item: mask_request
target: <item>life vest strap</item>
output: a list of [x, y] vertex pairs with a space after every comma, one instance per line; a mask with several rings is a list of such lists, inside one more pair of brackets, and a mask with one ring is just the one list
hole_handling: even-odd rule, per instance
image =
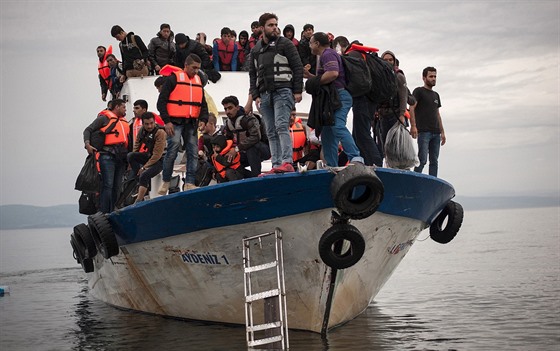
[[184, 105], [201, 106], [202, 106], [202, 103], [198, 102], [187, 101], [179, 100], [168, 100], [168, 103], [176, 104], [180, 106]]

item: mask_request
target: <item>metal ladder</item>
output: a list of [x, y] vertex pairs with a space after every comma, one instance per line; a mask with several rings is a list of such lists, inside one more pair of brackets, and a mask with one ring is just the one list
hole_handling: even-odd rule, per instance
[[[282, 349], [289, 349], [287, 314], [286, 297], [284, 275], [282, 234], [280, 229], [276, 228], [274, 232], [270, 232], [243, 239], [244, 284], [245, 292], [246, 336], [248, 348], [261, 345], [277, 343], [273, 345], [276, 349], [280, 344]], [[275, 245], [275, 259], [270, 262], [255, 265], [251, 266], [250, 248], [252, 243], [258, 242], [258, 246], [262, 253], [263, 245], [263, 239], [274, 235]], [[264, 271], [272, 268], [276, 268], [276, 287], [270, 290], [254, 293], [252, 287], [251, 274]], [[277, 305], [272, 308], [276, 314], [267, 320], [266, 313], [264, 323], [254, 325], [253, 310], [253, 302], [264, 300], [265, 306], [267, 301]], [[264, 330], [265, 338], [255, 339], [255, 332], [260, 332]], [[277, 310], [273, 309], [277, 306]]]

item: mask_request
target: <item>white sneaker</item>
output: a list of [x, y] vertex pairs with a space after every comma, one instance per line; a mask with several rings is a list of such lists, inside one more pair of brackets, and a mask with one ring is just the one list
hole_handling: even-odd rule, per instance
[[158, 194], [161, 195], [166, 195], [168, 193], [169, 187], [169, 182], [163, 182], [159, 190], [158, 189]]

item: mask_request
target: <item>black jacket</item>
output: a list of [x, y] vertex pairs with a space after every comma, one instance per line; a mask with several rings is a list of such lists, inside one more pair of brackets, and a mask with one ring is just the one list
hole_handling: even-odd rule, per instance
[[326, 85], [320, 85], [320, 76], [316, 76], [307, 80], [305, 86], [306, 92], [312, 95], [312, 103], [310, 109], [307, 125], [315, 130], [316, 135], [319, 136], [323, 126], [331, 126], [335, 125], [335, 119], [334, 114], [336, 110], [342, 107], [339, 97], [338, 91], [332, 82]]
[[[119, 45], [120, 50], [123, 63], [123, 68], [125, 72], [129, 70], [133, 69], [133, 64], [134, 60], [139, 59], [148, 59], [149, 53], [147, 48], [140, 37], [132, 32], [129, 32], [122, 42]], [[134, 40], [132, 39], [134, 36]], [[136, 43], [136, 45], [133, 44]]]
[[182, 49], [176, 44], [174, 57], [173, 60], [174, 65], [178, 67], [183, 68], [185, 63], [185, 60], [189, 54], [193, 53], [199, 56], [202, 60], [201, 67], [204, 70], [212, 69], [213, 67], [208, 54], [202, 44], [190, 39], [187, 35], [187, 42], [186, 47]]

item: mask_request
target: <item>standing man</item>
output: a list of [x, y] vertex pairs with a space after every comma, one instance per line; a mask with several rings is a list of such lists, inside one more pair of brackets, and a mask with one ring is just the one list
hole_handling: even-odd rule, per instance
[[186, 176], [183, 190], [190, 190], [195, 188], [195, 175], [198, 163], [197, 146], [197, 133], [199, 120], [208, 120], [208, 110], [201, 79], [198, 74], [202, 60], [195, 54], [190, 54], [185, 61], [183, 70], [176, 71], [165, 79], [157, 104], [158, 109], [165, 124], [165, 130], [167, 134], [167, 151], [163, 163], [163, 183], [158, 192], [162, 196], [168, 192], [174, 164], [182, 137], [186, 155]]
[[112, 46], [109, 46], [108, 50], [103, 46], [98, 46], [96, 50], [98, 58], [98, 75], [101, 87], [102, 101], [106, 101], [107, 93], [110, 88], [110, 69], [109, 65], [107, 61], [107, 56], [112, 54]]
[[341, 144], [344, 152], [351, 162], [355, 162], [364, 163], [364, 159], [360, 156], [360, 152], [346, 126], [348, 112], [352, 106], [352, 97], [346, 89], [345, 77], [345, 73], [341, 57], [334, 49], [330, 48], [330, 44], [329, 37], [324, 32], [315, 32], [311, 38], [309, 45], [311, 49], [311, 53], [320, 57], [319, 64], [317, 71], [317, 76], [313, 75], [307, 69], [303, 72], [307, 78], [319, 79], [320, 86], [332, 84], [333, 88], [337, 90], [341, 106], [334, 111], [334, 125], [330, 126], [323, 126], [321, 135], [322, 141], [322, 148], [325, 160], [328, 166], [334, 167], [338, 166], [338, 151], [339, 143]]
[[112, 212], [118, 197], [123, 176], [126, 169], [126, 157], [128, 150], [128, 139], [130, 128], [124, 117], [126, 113], [126, 104], [124, 100], [117, 99], [110, 102], [110, 109], [101, 111], [98, 116], [83, 132], [84, 146], [89, 155], [99, 151], [99, 163], [102, 180], [102, 187], [100, 195], [100, 211], [104, 213], [108, 213]]
[[413, 171], [422, 173], [423, 168], [429, 158], [429, 174], [437, 178], [438, 171], [438, 161], [440, 146], [445, 144], [446, 139], [439, 109], [441, 105], [440, 95], [432, 89], [436, 84], [437, 70], [433, 67], [426, 67], [422, 73], [424, 83], [424, 87], [418, 87], [413, 91], [413, 95], [417, 102], [416, 105], [410, 105], [411, 125], [411, 134], [413, 138], [418, 138], [418, 155], [420, 163]]
[[134, 175], [138, 176], [139, 182], [138, 194], [135, 203], [143, 201], [147, 191], [150, 180], [162, 171], [163, 165], [163, 155], [165, 151], [166, 141], [166, 134], [163, 128], [156, 123], [154, 114], [150, 112], [146, 112], [141, 115], [142, 126], [135, 138], [134, 145], [132, 151], [127, 155], [127, 159], [132, 169]]
[[278, 17], [272, 13], [265, 13], [259, 17], [259, 24], [263, 29], [263, 37], [251, 51], [252, 62], [250, 66], [250, 98], [255, 101], [259, 110], [262, 114], [271, 151], [273, 172], [293, 172], [292, 145], [289, 130], [289, 122], [290, 114], [296, 103], [300, 102], [302, 98], [303, 82], [303, 67], [297, 50], [292, 41], [284, 37], [279, 36]]

